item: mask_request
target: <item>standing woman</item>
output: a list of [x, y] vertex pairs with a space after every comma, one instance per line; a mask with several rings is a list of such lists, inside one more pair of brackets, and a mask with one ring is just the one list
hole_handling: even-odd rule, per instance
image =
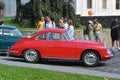
[[74, 30], [73, 21], [72, 20], [68, 20], [68, 27], [67, 32], [70, 33], [73, 37], [74, 35]]
[[42, 30], [45, 22], [44, 19], [44, 17], [41, 17], [41, 19], [38, 23], [37, 28], [38, 30]]
[[101, 40], [102, 42], [101, 37], [102, 25], [99, 23], [97, 19], [95, 19], [95, 23], [94, 28], [95, 28], [94, 37], [96, 41], [101, 42]]

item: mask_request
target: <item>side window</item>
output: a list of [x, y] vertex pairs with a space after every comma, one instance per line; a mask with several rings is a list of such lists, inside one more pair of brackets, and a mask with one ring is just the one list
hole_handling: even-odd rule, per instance
[[49, 37], [49, 40], [66, 40], [66, 38], [64, 37], [65, 36], [60, 33], [48, 33]]
[[46, 40], [46, 35], [48, 34], [45, 33], [43, 34], [41, 34], [36, 37], [35, 40]]
[[7, 29], [4, 29], [3, 35], [13, 36], [17, 36], [17, 33], [16, 35], [15, 31]]
[[3, 35], [11, 35], [11, 31], [7, 29], [4, 29]]
[[87, 7], [88, 9], [92, 9], [92, 0], [87, 0]]
[[0, 29], [0, 35], [2, 35], [2, 29]]

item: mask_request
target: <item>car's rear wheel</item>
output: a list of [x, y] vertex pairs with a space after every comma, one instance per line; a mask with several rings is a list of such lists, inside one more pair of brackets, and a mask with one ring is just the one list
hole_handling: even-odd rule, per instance
[[27, 49], [29, 50], [24, 51], [24, 58], [27, 62], [34, 63], [38, 62], [40, 59], [40, 55], [36, 50], [32, 49]]
[[82, 60], [83, 64], [86, 66], [93, 67], [97, 65], [99, 63], [100, 59], [99, 55], [94, 51], [86, 51], [83, 53]]

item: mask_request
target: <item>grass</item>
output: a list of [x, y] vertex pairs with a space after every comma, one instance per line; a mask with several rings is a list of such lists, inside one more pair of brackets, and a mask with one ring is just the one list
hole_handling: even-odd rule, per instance
[[27, 68], [19, 67], [4, 65], [0, 64], [0, 80], [120, 80], [120, 79], [111, 79], [113, 78], [109, 79], [107, 78], [105, 79], [101, 77], [96, 77], [84, 75], [74, 74], [68, 73], [58, 72], [46, 70], [38, 69]]
[[4, 24], [7, 25], [11, 26], [15, 26], [20, 30], [38, 30], [35, 28], [27, 28], [29, 27], [25, 28], [21, 27], [21, 25], [17, 23], [13, 23], [11, 20], [14, 18], [3, 18]]

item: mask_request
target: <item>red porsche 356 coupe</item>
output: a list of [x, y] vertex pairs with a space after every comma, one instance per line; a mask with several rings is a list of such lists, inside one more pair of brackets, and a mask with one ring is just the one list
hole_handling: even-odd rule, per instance
[[100, 61], [105, 61], [109, 59], [113, 56], [109, 50], [105, 45], [104, 43], [90, 41], [78, 40], [76, 39], [69, 33], [65, 30], [61, 29], [47, 29], [36, 32], [28, 37], [23, 38], [15, 43], [10, 49], [8, 52], [10, 56], [15, 57], [22, 57], [28, 62], [34, 63], [37, 62], [42, 59], [59, 59], [76, 60], [82, 60], [83, 64], [87, 66], [96, 66], [99, 62]]

